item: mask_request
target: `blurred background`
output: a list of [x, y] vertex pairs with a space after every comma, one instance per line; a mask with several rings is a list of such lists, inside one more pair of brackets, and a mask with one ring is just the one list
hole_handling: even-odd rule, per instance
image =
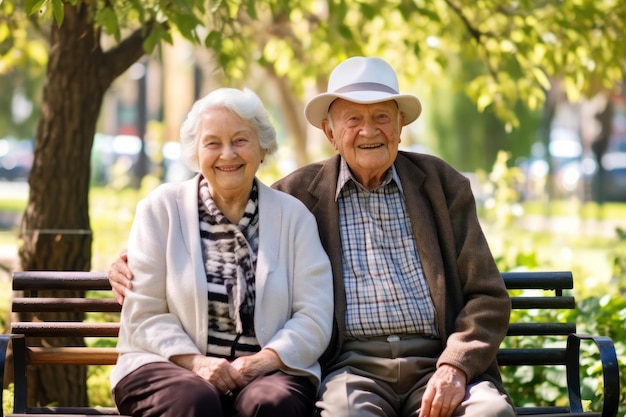
[[[416, 94], [424, 104], [421, 118], [403, 130], [401, 149], [438, 155], [467, 176], [472, 182], [481, 221], [501, 271], [528, 269], [573, 271], [576, 298], [581, 301], [580, 331], [611, 336], [617, 343], [621, 362], [626, 363], [626, 75], [626, 3], [612, 0], [567, 0], [555, 2], [483, 0], [479, 2], [402, 0], [388, 1], [321, 0], [213, 1], [126, 2], [0, 1], [0, 305], [0, 326], [8, 331], [11, 271], [23, 269], [106, 270], [124, 247], [137, 202], [162, 182], [183, 181], [192, 175], [179, 161], [178, 130], [192, 102], [219, 86], [248, 87], [260, 94], [278, 130], [279, 152], [264, 163], [259, 176], [267, 185], [302, 165], [331, 156], [335, 152], [318, 129], [308, 126], [303, 117], [304, 102], [325, 89], [330, 70], [350, 55], [370, 55], [385, 58], [398, 72], [401, 91]], [[519, 386], [517, 401], [563, 403], [563, 372], [546, 375], [505, 375]], [[90, 374], [90, 399], [97, 405], [110, 401], [105, 371]], [[585, 389], [591, 398], [600, 381], [598, 370], [586, 370]], [[622, 404], [626, 404], [626, 377], [622, 376]], [[591, 409], [601, 401], [594, 397]]]

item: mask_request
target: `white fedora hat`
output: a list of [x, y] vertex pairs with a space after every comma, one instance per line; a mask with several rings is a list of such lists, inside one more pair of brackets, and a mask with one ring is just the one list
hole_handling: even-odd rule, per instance
[[397, 77], [393, 68], [384, 60], [374, 57], [361, 57], [357, 56], [346, 59], [333, 70], [329, 78], [328, 91], [312, 98], [305, 107], [305, 117], [314, 126], [320, 128], [322, 120], [326, 119], [329, 108], [333, 101], [339, 98], [357, 103], [367, 104], [393, 100], [397, 102], [399, 109], [405, 115], [403, 124], [408, 125], [418, 118], [421, 112], [421, 104], [418, 98], [410, 94], [400, 94]]

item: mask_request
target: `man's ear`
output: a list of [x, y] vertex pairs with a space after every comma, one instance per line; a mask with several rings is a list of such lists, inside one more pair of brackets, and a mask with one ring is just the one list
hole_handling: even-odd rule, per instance
[[336, 148], [333, 132], [332, 128], [328, 119], [324, 119], [321, 123], [322, 125], [322, 129], [325, 135], [331, 144]]

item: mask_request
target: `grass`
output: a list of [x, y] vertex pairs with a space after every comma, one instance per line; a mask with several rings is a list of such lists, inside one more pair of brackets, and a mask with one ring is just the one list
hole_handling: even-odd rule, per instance
[[582, 219], [611, 220], [622, 220], [626, 221], [626, 203], [610, 202], [605, 203], [601, 206], [594, 202], [581, 203], [575, 200], [559, 200], [548, 203], [537, 201], [525, 202], [523, 205], [525, 214], [530, 215], [557, 216], [576, 216]]
[[110, 264], [126, 246], [126, 242], [133, 219], [137, 201], [144, 195], [144, 191], [131, 189], [119, 190], [114, 190], [103, 188], [91, 189], [90, 196], [90, 221], [94, 236], [92, 247], [92, 270], [102, 271], [107, 270]]
[[[118, 255], [121, 249], [125, 248], [127, 238], [132, 222], [137, 201], [157, 185], [149, 178], [140, 190], [130, 189], [92, 188], [89, 195], [90, 207], [90, 221], [94, 237], [92, 247], [92, 270], [106, 270], [110, 264]], [[25, 209], [27, 202], [27, 196], [21, 195], [10, 195], [0, 201], [0, 213], [6, 213], [20, 218]], [[10, 248], [16, 248], [19, 243], [19, 229], [16, 225], [13, 229], [0, 231], [0, 247], [4, 247], [6, 252]], [[3, 268], [11, 270], [14, 266], [5, 264]]]
[[[626, 204], [616, 203], [607, 203], [601, 207], [593, 203], [579, 204], [574, 201], [553, 201], [549, 205], [536, 201], [523, 203], [524, 216], [541, 216], [541, 219], [565, 217], [586, 220], [601, 220], [607, 223], [604, 234], [597, 233], [597, 225], [569, 227], [562, 233], [553, 233], [548, 230], [531, 230], [523, 226], [508, 228], [505, 233], [497, 228], [492, 230], [487, 225], [486, 232], [495, 253], [499, 252], [505, 246], [514, 246], [519, 250], [529, 246], [539, 254], [539, 263], [557, 268], [573, 267], [576, 262], [585, 263], [585, 269], [592, 271], [607, 271], [608, 253], [614, 243], [614, 228], [620, 227], [622, 220], [626, 226]], [[91, 188], [90, 193], [90, 221], [94, 236], [92, 251], [92, 270], [105, 271], [125, 246], [132, 222], [137, 201], [158, 185], [155, 179], [147, 177], [141, 189]], [[26, 206], [26, 196], [10, 196], [0, 200], [0, 213], [11, 213], [20, 216]], [[12, 230], [0, 232], [0, 248], [16, 248], [18, 243], [18, 231], [17, 227]], [[588, 264], [592, 260], [600, 265], [594, 266]], [[5, 269], [12, 269], [10, 265], [5, 265]], [[540, 229], [544, 225], [535, 225]]]
[[[612, 271], [611, 258], [616, 242], [616, 227], [626, 227], [626, 204], [608, 203], [601, 207], [593, 203], [579, 204], [574, 201], [554, 201], [548, 205], [542, 202], [527, 202], [522, 205], [525, 216], [514, 221], [510, 227], [496, 227], [486, 224], [485, 231], [495, 256], [501, 259], [501, 266], [508, 267], [526, 264], [531, 257], [537, 268], [549, 269], [572, 270], [578, 279], [586, 283], [578, 288], [602, 288], [610, 282]], [[92, 270], [106, 271], [122, 249], [126, 247], [126, 240], [132, 223], [136, 202], [159, 184], [154, 178], [147, 177], [141, 189], [91, 188], [90, 193], [90, 220], [94, 235], [92, 250]], [[27, 197], [3, 198], [0, 202], [0, 213], [5, 212], [20, 214], [24, 209]], [[16, 248], [18, 243], [17, 229], [0, 232], [0, 248]], [[548, 229], [559, 221], [563, 223], [558, 231]], [[5, 265], [4, 270], [12, 270], [12, 265]], [[0, 275], [9, 272], [0, 271]]]

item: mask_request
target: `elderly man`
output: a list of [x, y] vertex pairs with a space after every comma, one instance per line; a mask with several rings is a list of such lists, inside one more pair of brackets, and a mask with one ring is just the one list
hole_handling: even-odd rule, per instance
[[[508, 326], [510, 300], [479, 223], [469, 181], [449, 165], [436, 157], [399, 151], [402, 127], [418, 119], [422, 105], [415, 95], [400, 94], [395, 70], [380, 58], [352, 57], [339, 64], [332, 72], [327, 92], [314, 97], [305, 108], [307, 121], [322, 130], [339, 154], [327, 160], [302, 167], [273, 186], [300, 199], [316, 217], [322, 242], [331, 260], [334, 279], [335, 319], [333, 337], [329, 348], [321, 359], [324, 376], [317, 405], [322, 417], [385, 417], [514, 416], [515, 412], [501, 384], [495, 355]], [[119, 291], [131, 284], [122, 275], [132, 276], [119, 259], [110, 270], [111, 281]]]

